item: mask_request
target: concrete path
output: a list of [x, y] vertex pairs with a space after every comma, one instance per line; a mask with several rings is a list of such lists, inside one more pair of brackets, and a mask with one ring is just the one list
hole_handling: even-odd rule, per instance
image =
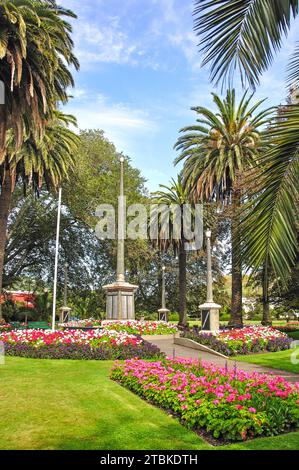
[[226, 361], [230, 370], [233, 369], [236, 363], [238, 369], [248, 372], [252, 372], [254, 371], [265, 374], [269, 374], [282, 376], [286, 380], [292, 383], [299, 382], [299, 374], [289, 372], [276, 369], [272, 369], [249, 363], [243, 362], [236, 362], [233, 360], [227, 360], [218, 356], [216, 356], [207, 352], [200, 351], [190, 348], [174, 344], [173, 338], [153, 337], [146, 337], [147, 341], [158, 346], [161, 351], [165, 353], [169, 357], [182, 357], [200, 359], [205, 362], [214, 364], [220, 367], [225, 367]]

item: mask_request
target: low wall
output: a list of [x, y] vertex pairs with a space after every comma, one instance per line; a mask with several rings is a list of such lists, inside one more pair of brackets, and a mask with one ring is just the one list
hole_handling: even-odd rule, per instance
[[165, 335], [142, 335], [142, 338], [147, 341], [149, 342], [154, 339], [157, 340], [166, 340], [170, 339], [179, 338], [179, 333], [175, 333], [177, 334]]
[[202, 351], [221, 357], [226, 359], [230, 359], [230, 358], [206, 346], [200, 344], [190, 339], [186, 338], [176, 337], [174, 340], [174, 344]]

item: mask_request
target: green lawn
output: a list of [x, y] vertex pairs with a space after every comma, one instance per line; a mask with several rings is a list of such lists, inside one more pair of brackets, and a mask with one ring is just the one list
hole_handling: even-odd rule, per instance
[[[295, 351], [294, 349], [290, 350], [273, 353], [261, 354], [249, 355], [236, 357], [236, 360], [246, 362], [253, 363], [258, 365], [276, 369], [284, 370], [288, 372], [299, 373], [299, 364], [292, 364], [291, 360], [291, 356]], [[297, 349], [297, 359], [299, 359], [299, 349]]]
[[[109, 379], [110, 362], [82, 361], [44, 361], [16, 358], [6, 358], [6, 364], [0, 367], [0, 449], [61, 449], [135, 450], [163, 450], [172, 449], [177, 450], [214, 449], [194, 433], [181, 426], [178, 421], [157, 408], [153, 407]], [[299, 449], [299, 432], [273, 438], [266, 438], [224, 447], [226, 449]]]
[[288, 333], [288, 337], [289, 336], [295, 340], [299, 340], [299, 331], [296, 331]]

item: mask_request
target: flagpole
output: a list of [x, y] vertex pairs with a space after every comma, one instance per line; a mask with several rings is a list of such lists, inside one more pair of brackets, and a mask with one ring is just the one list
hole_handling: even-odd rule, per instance
[[54, 279], [53, 300], [52, 321], [52, 330], [54, 333], [55, 329], [56, 310], [57, 290], [57, 280], [58, 270], [59, 248], [60, 227], [61, 211], [62, 188], [59, 188], [58, 207], [57, 222], [56, 239], [55, 258]]

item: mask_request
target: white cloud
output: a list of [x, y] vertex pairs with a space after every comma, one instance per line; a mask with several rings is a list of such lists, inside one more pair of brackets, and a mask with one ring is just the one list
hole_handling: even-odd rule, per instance
[[180, 49], [183, 54], [188, 62], [189, 62], [193, 69], [200, 68], [201, 64], [201, 59], [199, 54], [197, 45], [198, 41], [195, 34], [192, 32], [178, 31], [168, 35], [168, 40], [170, 44]]
[[136, 56], [140, 56], [142, 54], [142, 50], [138, 48], [120, 28], [119, 25], [119, 19], [116, 17], [111, 17], [104, 26], [100, 27], [86, 22], [81, 24], [80, 33], [80, 41], [76, 41], [77, 44], [84, 44], [78, 48], [78, 55], [81, 63], [89, 63], [98, 62], [123, 64], [125, 63], [136, 64]]
[[108, 138], [113, 141], [119, 150], [129, 153], [131, 148], [131, 144], [135, 139], [144, 135], [154, 134], [158, 129], [156, 122], [150, 119], [149, 114], [144, 110], [138, 109], [129, 104], [123, 103], [112, 103], [104, 96], [99, 94], [95, 97], [87, 93], [84, 99], [77, 104], [70, 103], [67, 110], [76, 116], [78, 121], [78, 127], [81, 129], [103, 129]]

